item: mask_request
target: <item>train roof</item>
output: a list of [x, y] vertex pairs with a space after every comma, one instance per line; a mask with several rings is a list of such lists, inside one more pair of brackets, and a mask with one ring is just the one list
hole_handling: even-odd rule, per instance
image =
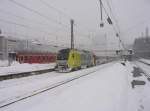
[[[94, 55], [94, 53], [92, 51], [82, 50], [77, 49], [72, 49], [74, 50], [80, 52], [82, 54], [89, 54]], [[61, 49], [57, 52], [60, 53], [67, 53], [71, 50], [73, 50], [70, 48], [63, 48], [65, 49]]]

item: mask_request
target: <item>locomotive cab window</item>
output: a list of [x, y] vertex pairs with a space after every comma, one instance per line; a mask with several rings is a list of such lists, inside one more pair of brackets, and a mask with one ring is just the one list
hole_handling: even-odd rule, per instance
[[57, 56], [57, 60], [67, 60], [68, 59], [70, 50], [68, 49], [64, 49], [59, 51]]

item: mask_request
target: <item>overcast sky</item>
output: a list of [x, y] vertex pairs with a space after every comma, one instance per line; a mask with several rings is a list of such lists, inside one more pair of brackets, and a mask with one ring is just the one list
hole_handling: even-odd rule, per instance
[[[74, 31], [75, 35], [75, 42], [77, 46], [84, 47], [96, 48], [103, 47], [107, 45], [108, 48], [118, 48], [118, 39], [115, 35], [115, 33], [112, 26], [108, 25], [106, 21], [106, 15], [104, 15], [104, 28], [99, 28], [100, 20], [100, 15], [99, 0], [0, 0], [0, 26], [3, 32], [8, 35], [13, 35], [17, 37], [37, 40], [38, 41], [47, 42], [53, 44], [58, 44], [56, 45], [62, 44], [69, 45], [70, 37], [70, 18], [74, 19], [75, 23]], [[102, 0], [103, 4], [112, 20], [117, 31], [116, 24], [119, 26], [122, 40], [126, 44], [130, 44], [135, 40], [133, 39], [140, 36], [142, 32], [145, 32], [145, 28], [150, 25], [150, 13], [149, 15], [150, 7], [150, 0]], [[33, 9], [32, 11], [24, 8], [20, 4], [23, 4], [26, 8]], [[94, 43], [97, 47], [93, 45]], [[18, 4], [14, 3], [20, 3]], [[110, 7], [107, 6], [110, 5]]]

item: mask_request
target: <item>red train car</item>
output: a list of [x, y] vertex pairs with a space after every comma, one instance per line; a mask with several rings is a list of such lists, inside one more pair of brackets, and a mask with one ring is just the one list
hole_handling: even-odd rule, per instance
[[16, 61], [18, 61], [20, 63], [30, 63], [28, 64], [38, 63], [43, 64], [48, 63], [52, 63], [56, 62], [56, 54], [54, 53], [38, 54], [34, 54], [26, 53], [19, 53], [17, 54], [16, 55]]

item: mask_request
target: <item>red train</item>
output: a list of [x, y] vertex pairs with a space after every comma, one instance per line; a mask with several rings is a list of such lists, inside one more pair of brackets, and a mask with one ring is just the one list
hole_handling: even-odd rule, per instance
[[54, 63], [56, 60], [56, 54], [52, 53], [43, 54], [41, 53], [42, 54], [37, 54], [23, 53], [20, 53], [16, 54], [16, 58], [15, 56], [16, 61], [18, 61], [20, 63], [31, 63], [29, 64], [38, 63], [42, 64], [49, 63]]

